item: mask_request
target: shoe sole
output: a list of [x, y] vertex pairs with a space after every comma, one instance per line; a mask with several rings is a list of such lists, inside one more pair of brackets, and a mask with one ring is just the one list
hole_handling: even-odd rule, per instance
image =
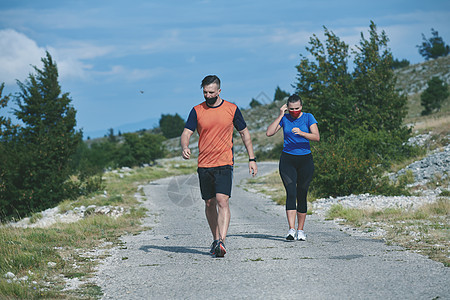
[[291, 241], [293, 241], [295, 239], [292, 235], [288, 235], [286, 238], [286, 240]]
[[[215, 254], [216, 257], [224, 257], [225, 253], [226, 255], [226, 249], [222, 246], [224, 245], [218, 245], [220, 246], [216, 247]], [[217, 249], [218, 247], [219, 248], [218, 250], [220, 251], [217, 251]]]

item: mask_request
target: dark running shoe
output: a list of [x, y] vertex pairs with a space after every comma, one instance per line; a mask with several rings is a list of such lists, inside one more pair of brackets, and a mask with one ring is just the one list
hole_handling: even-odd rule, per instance
[[226, 255], [226, 250], [224, 245], [222, 241], [219, 241], [217, 244], [217, 245], [214, 251], [215, 252], [215, 256], [218, 257], [224, 257], [225, 253]]
[[215, 255], [215, 249], [219, 240], [214, 240], [212, 244], [211, 245], [210, 251], [208, 252], [212, 255]]

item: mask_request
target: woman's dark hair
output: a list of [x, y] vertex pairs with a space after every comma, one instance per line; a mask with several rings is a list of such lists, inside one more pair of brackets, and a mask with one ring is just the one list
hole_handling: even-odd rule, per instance
[[301, 97], [295, 94], [294, 94], [290, 96], [287, 101], [287, 104], [292, 103], [294, 103], [300, 101], [300, 105], [303, 106], [302, 99], [300, 98]]
[[202, 89], [205, 86], [209, 85], [214, 83], [218, 85], [218, 88], [220, 88], [220, 79], [215, 75], [208, 75], [202, 80], [201, 87]]

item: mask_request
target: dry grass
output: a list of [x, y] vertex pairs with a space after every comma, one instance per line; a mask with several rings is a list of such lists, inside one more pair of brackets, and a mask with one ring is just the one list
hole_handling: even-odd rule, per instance
[[416, 130], [420, 132], [432, 131], [438, 135], [445, 135], [450, 133], [450, 114], [445, 114], [447, 115], [438, 115], [430, 117], [425, 117], [418, 119], [413, 128]]
[[415, 210], [390, 209], [380, 210], [357, 209], [353, 208], [345, 208], [340, 205], [334, 205], [328, 212], [327, 218], [332, 219], [339, 219], [341, 223], [357, 227], [361, 230], [366, 232], [370, 232], [380, 228], [386, 232], [384, 237], [388, 243], [402, 246], [410, 250], [423, 254], [434, 260], [441, 262], [446, 266], [450, 266], [450, 259], [449, 255], [450, 243], [450, 197], [443, 197], [434, 203], [425, 205]]

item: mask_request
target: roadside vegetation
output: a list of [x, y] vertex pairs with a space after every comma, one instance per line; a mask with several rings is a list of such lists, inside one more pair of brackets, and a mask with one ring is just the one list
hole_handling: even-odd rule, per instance
[[346, 208], [339, 204], [332, 206], [328, 213], [327, 218], [330, 220], [337, 220], [339, 223], [353, 226], [365, 232], [369, 232], [381, 229], [385, 232], [383, 238], [390, 244], [399, 245], [407, 249], [427, 256], [432, 259], [443, 263], [445, 266], [450, 267], [449, 249], [450, 245], [449, 235], [450, 227], [450, 199], [448, 196], [440, 198], [434, 203], [424, 205], [415, 210], [409, 209], [382, 209], [384, 210]]
[[[116, 218], [102, 214], [95, 214], [87, 210], [83, 219], [73, 223], [57, 223], [47, 228], [20, 228], [4, 225], [0, 227], [0, 299], [98, 299], [102, 294], [100, 288], [94, 284], [90, 280], [100, 259], [108, 256], [108, 248], [121, 246], [120, 236], [131, 234], [136, 234], [145, 229], [141, 225], [141, 219], [147, 214], [152, 214], [141, 207], [135, 196], [138, 191], [139, 185], [146, 184], [154, 180], [165, 177], [193, 173], [195, 169], [195, 162], [176, 162], [168, 160], [162, 160], [153, 166], [129, 169], [125, 172], [106, 172], [102, 178], [103, 190], [81, 197], [76, 200], [67, 200], [59, 204], [60, 211], [64, 212], [82, 206], [111, 206], [124, 208], [124, 214]], [[31, 224], [33, 217], [40, 218], [39, 214], [35, 214], [31, 219]]]

